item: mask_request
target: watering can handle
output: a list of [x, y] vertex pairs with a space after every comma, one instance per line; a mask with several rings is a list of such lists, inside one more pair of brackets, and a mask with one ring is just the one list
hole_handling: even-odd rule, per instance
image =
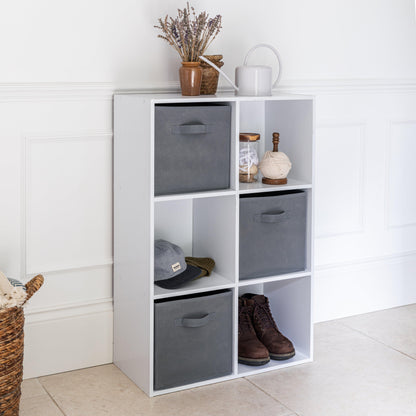
[[272, 46], [268, 44], [262, 44], [264, 43], [256, 45], [247, 52], [244, 62], [244, 65], [247, 65], [247, 62], [250, 54], [256, 49], [260, 47], [265, 47], [271, 50], [275, 55], [277, 59], [279, 66], [278, 74], [277, 77], [272, 86], [272, 88], [275, 88], [279, 82], [281, 77], [282, 71], [282, 65], [280, 56], [277, 50]]
[[199, 58], [208, 64], [215, 69], [222, 75], [224, 76], [226, 80], [230, 83], [235, 90], [238, 91], [239, 89], [225, 73], [218, 67], [209, 60], [203, 56], [199, 56]]

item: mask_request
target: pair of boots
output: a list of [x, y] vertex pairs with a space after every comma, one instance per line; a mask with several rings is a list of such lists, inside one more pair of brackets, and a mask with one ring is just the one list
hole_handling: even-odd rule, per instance
[[282, 334], [279, 331], [271, 313], [268, 300], [264, 295], [246, 294], [239, 298], [239, 316], [238, 349], [238, 361], [243, 364], [257, 366], [267, 364], [271, 359], [276, 360], [283, 360], [291, 358], [295, 355], [295, 350], [291, 341]]

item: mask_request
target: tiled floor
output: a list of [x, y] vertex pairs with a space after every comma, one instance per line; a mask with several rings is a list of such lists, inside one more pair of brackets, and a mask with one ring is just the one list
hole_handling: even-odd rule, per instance
[[21, 416], [132, 416], [151, 415], [231, 416], [235, 415], [252, 416], [345, 416], [416, 416], [416, 304], [409, 306], [372, 313], [315, 325], [315, 359], [313, 363], [162, 396], [150, 399], [112, 364], [24, 381], [22, 387]]

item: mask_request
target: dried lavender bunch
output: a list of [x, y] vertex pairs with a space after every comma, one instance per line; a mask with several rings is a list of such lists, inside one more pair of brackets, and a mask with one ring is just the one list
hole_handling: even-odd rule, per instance
[[174, 19], [168, 16], [158, 19], [159, 25], [154, 27], [162, 31], [158, 36], [166, 41], [175, 48], [181, 57], [182, 61], [194, 62], [199, 61], [199, 56], [204, 54], [206, 50], [221, 30], [221, 15], [217, 15], [213, 18], [209, 18], [208, 12], [202, 12], [197, 16], [194, 8], [187, 3], [186, 9], [178, 9], [178, 16]]

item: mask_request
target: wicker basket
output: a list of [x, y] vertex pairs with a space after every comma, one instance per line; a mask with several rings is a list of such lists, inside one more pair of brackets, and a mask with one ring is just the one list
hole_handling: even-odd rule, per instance
[[[21, 384], [23, 372], [24, 318], [23, 307], [14, 307], [0, 311], [0, 416], [18, 416], [21, 391]], [[44, 280], [42, 275], [38, 275], [32, 279], [26, 284], [27, 296], [26, 303], [42, 285]]]
[[[213, 95], [216, 93], [217, 89], [219, 75], [218, 71], [213, 68], [205, 62], [201, 61], [202, 75], [201, 87], [200, 94], [203, 95]], [[203, 56], [220, 68], [225, 64], [220, 60], [224, 57], [221, 55], [205, 55]]]

